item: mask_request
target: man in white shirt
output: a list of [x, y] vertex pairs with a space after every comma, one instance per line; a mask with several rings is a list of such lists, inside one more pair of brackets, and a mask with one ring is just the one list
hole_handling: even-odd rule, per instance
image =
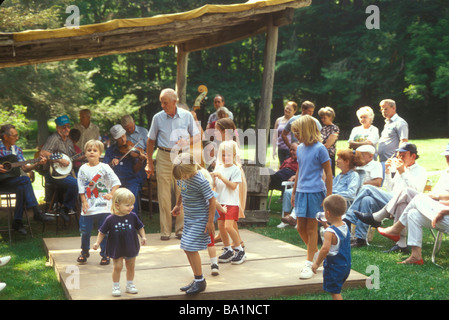
[[355, 168], [358, 170], [363, 170], [365, 173], [363, 185], [372, 185], [377, 187], [381, 187], [383, 178], [383, 170], [381, 164], [377, 161], [374, 160], [374, 156], [376, 152], [375, 146], [368, 144], [361, 146], [357, 148], [357, 151], [361, 152], [363, 158], [365, 162], [364, 166]]
[[[401, 216], [405, 213], [405, 209], [414, 197], [422, 193], [412, 188], [406, 188], [394, 196], [387, 205], [380, 210], [372, 214], [367, 214], [355, 212], [356, 216], [363, 222], [371, 225], [374, 227], [380, 227], [383, 219], [393, 217], [395, 223], [400, 220]], [[442, 153], [446, 158], [448, 164], [448, 168], [442, 173], [437, 183], [431, 192], [426, 196], [436, 201], [443, 200], [449, 200], [449, 182], [449, 143], [446, 151]], [[405, 229], [396, 245], [392, 249], [396, 247], [404, 248], [406, 245], [405, 233]]]
[[[173, 165], [172, 161], [184, 148], [188, 148], [193, 143], [195, 143], [201, 139], [201, 134], [191, 113], [177, 106], [177, 93], [172, 89], [165, 89], [161, 91], [160, 98], [161, 106], [163, 110], [159, 112], [153, 117], [147, 140], [147, 164], [145, 168], [148, 179], [156, 170], [158, 200], [160, 210], [161, 240], [169, 240], [172, 232], [172, 218], [171, 211], [174, 206], [171, 199], [177, 199], [180, 193], [172, 173]], [[181, 238], [182, 234], [184, 214], [181, 210], [181, 214], [176, 217], [175, 233], [178, 238]], [[158, 149], [156, 160], [156, 167], [155, 169], [152, 157], [156, 145]]]
[[[348, 209], [345, 220], [356, 225], [356, 241], [354, 246], [362, 246], [366, 245], [366, 233], [369, 226], [361, 221], [354, 212], [371, 213], [378, 211], [387, 205], [393, 198], [396, 195], [408, 188], [413, 189], [418, 192], [423, 192], [427, 179], [427, 171], [416, 163], [418, 156], [416, 145], [409, 143], [401, 144], [400, 149], [396, 149], [398, 156], [397, 158], [391, 158], [386, 162], [385, 181], [385, 190], [370, 185], [366, 185], [361, 189], [353, 203]], [[395, 164], [396, 172], [393, 179], [391, 169]]]

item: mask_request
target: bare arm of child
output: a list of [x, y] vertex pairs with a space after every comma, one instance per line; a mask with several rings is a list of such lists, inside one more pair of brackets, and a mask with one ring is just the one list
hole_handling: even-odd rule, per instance
[[97, 250], [99, 246], [103, 240], [105, 236], [105, 235], [100, 232], [99, 232], [97, 237], [97, 241], [94, 244], [92, 248], [94, 249], [92, 250]]
[[224, 176], [220, 173], [218, 172], [216, 173], [212, 173], [212, 176], [218, 178], [223, 181], [223, 182], [226, 186], [227, 187], [231, 189], [231, 190], [235, 190], [240, 183], [241, 182], [233, 182], [229, 181], [226, 177], [222, 177]]
[[144, 228], [142, 228], [138, 230], [138, 232], [141, 238], [141, 245], [145, 245], [146, 243], [146, 237]]
[[121, 186], [119, 185], [117, 185], [112, 188], [110, 193], [103, 195], [103, 198], [106, 200], [111, 200], [115, 191]]
[[82, 205], [82, 210], [85, 214], [89, 208], [89, 205], [84, 194], [80, 194], [80, 197]]
[[332, 243], [336, 243], [336, 237], [334, 233], [332, 232], [325, 232], [324, 235], [324, 239], [323, 244], [320, 250], [317, 258], [312, 267], [312, 271], [316, 274], [317, 270], [324, 260], [328, 254], [331, 247]]
[[331, 165], [330, 160], [322, 164], [322, 167], [324, 171], [325, 175], [325, 181], [326, 189], [327, 193], [326, 196], [332, 195], [333, 179]]
[[222, 213], [226, 213], [227, 211], [227, 209], [226, 205], [222, 206], [221, 205], [218, 201], [217, 199], [215, 200], [216, 210]]
[[175, 206], [171, 212], [172, 215], [175, 216], [179, 216], [181, 212], [182, 198], [182, 197], [180, 194], [178, 198]]
[[212, 197], [209, 201], [208, 221], [205, 228], [204, 232], [208, 234], [213, 234], [215, 233], [214, 224], [214, 219], [216, 207], [216, 203], [217, 201], [215, 197]]

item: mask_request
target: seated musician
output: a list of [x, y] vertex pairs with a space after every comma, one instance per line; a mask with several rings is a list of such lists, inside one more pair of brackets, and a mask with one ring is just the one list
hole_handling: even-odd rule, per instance
[[127, 141], [129, 141], [136, 145], [135, 146], [140, 148], [146, 151], [148, 135], [148, 130], [142, 127], [136, 125], [134, 120], [132, 116], [130, 115], [126, 115], [121, 118], [121, 124], [124, 129], [126, 130]]
[[144, 171], [144, 168], [146, 160], [146, 155], [140, 152], [136, 152], [132, 151], [128, 153], [134, 144], [127, 140], [126, 130], [119, 123], [110, 129], [111, 136], [115, 142], [108, 148], [106, 150], [103, 162], [109, 164], [120, 180], [122, 187], [128, 188], [134, 195], [136, 199], [134, 206], [134, 209], [137, 213], [138, 207], [138, 196], [142, 188], [143, 182], [146, 175]]
[[[67, 115], [63, 115], [55, 119], [56, 127], [56, 132], [49, 136], [41, 149], [40, 154], [41, 156], [48, 157], [54, 153], [62, 153], [68, 157], [72, 157], [76, 155], [76, 152], [72, 140], [68, 138], [71, 125], [70, 120]], [[76, 206], [76, 202], [78, 198], [78, 186], [76, 177], [70, 174], [67, 176], [59, 176], [57, 170], [48, 170], [45, 174], [46, 181], [56, 186], [65, 190], [63, 202], [63, 207], [59, 215], [66, 221], [69, 219], [68, 214], [74, 212]], [[70, 165], [70, 160], [64, 159], [54, 160], [58, 162], [62, 167], [66, 167]]]
[[[24, 235], [27, 233], [23, 226], [22, 221], [23, 212], [24, 208], [33, 210], [35, 220], [40, 221], [46, 221], [51, 219], [51, 217], [46, 216], [40, 211], [29, 176], [20, 176], [20, 170], [7, 170], [3, 164], [8, 157], [8, 162], [25, 162], [25, 161], [22, 149], [16, 145], [19, 136], [15, 126], [8, 124], [1, 126], [0, 133], [0, 182], [0, 191], [16, 192], [16, 204], [13, 225], [13, 229]], [[41, 158], [38, 162], [32, 165], [23, 165], [21, 167], [24, 172], [29, 172], [34, 169], [37, 165], [46, 163], [46, 158]], [[11, 157], [12, 154], [16, 157]]]

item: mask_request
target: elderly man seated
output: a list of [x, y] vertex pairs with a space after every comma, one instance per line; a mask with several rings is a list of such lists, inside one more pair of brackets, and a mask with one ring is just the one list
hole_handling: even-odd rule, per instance
[[[420, 194], [413, 199], [406, 208], [400, 219], [392, 227], [386, 228], [377, 228], [380, 234], [394, 241], [398, 241], [399, 238], [404, 229], [408, 229], [408, 245], [411, 246], [412, 250], [410, 257], [399, 263], [406, 264], [416, 264], [420, 265], [424, 264], [424, 260], [422, 258], [422, 239], [423, 235], [422, 230], [423, 227], [430, 228], [435, 228], [449, 233], [449, 200], [442, 200], [436, 201], [424, 194]], [[449, 199], [449, 193], [444, 197]]]
[[356, 149], [357, 151], [361, 152], [364, 162], [365, 160], [365, 166], [357, 167], [356, 170], [363, 170], [365, 173], [363, 185], [372, 185], [376, 187], [381, 187], [383, 178], [383, 170], [382, 166], [379, 162], [374, 160], [374, 155], [376, 154], [376, 150], [374, 146], [366, 144], [361, 146]]
[[[374, 227], [380, 227], [383, 219], [393, 217], [395, 222], [399, 221], [402, 214], [407, 206], [415, 196], [419, 194], [419, 192], [412, 188], [407, 188], [396, 194], [387, 204], [387, 205], [380, 210], [371, 214], [372, 213], [367, 213], [355, 212], [356, 215], [361, 221]], [[445, 156], [448, 167], [442, 174], [432, 191], [428, 196], [435, 200], [443, 199], [444, 195], [449, 194], [449, 143], [444, 151], [441, 155]], [[406, 247], [406, 229], [404, 229], [398, 242], [397, 242], [396, 246], [403, 249]]]
[[[385, 182], [385, 190], [371, 185], [367, 185], [363, 186], [352, 204], [347, 211], [345, 220], [350, 227], [351, 223], [356, 225], [356, 238], [353, 247], [360, 247], [366, 245], [366, 234], [369, 226], [358, 219], [354, 211], [366, 213], [372, 213], [381, 209], [397, 194], [409, 187], [414, 189], [419, 192], [423, 192], [427, 179], [427, 171], [417, 163], [418, 153], [416, 145], [409, 143], [404, 143], [396, 150], [398, 153], [397, 158], [391, 158], [386, 161]], [[392, 170], [395, 166], [396, 172], [393, 177]]]

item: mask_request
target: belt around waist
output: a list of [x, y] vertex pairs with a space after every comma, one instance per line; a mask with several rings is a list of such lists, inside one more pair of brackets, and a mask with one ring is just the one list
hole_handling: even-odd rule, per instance
[[[169, 153], [173, 151], [173, 149], [161, 147], [158, 147], [158, 149], [160, 149], [162, 151], [167, 152]], [[181, 149], [176, 149], [176, 147], [174, 152], [179, 153], [183, 152], [182, 151]]]

